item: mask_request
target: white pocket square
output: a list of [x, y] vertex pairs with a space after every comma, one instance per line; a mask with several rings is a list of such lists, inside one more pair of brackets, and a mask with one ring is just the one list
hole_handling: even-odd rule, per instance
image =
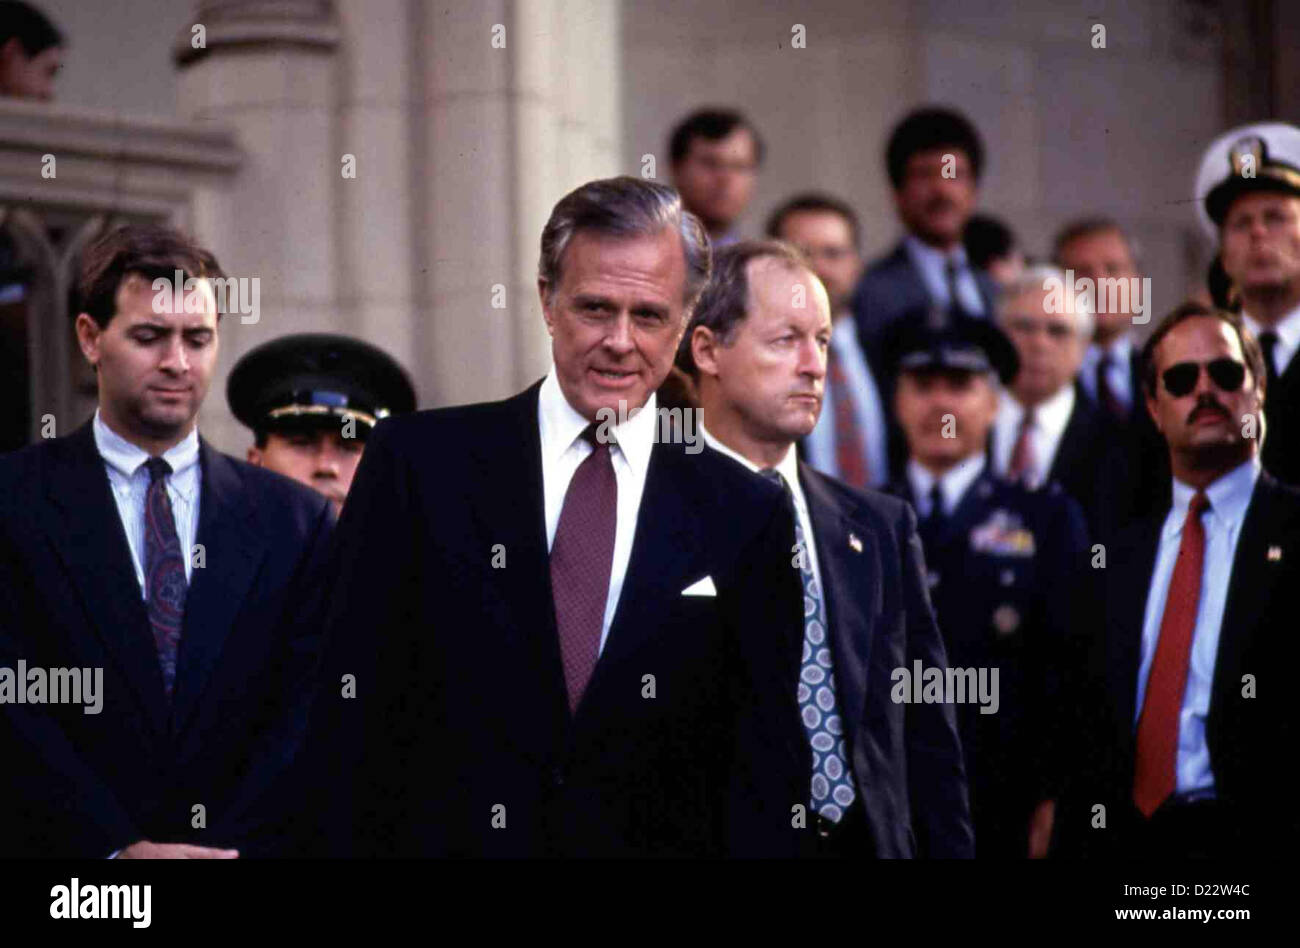
[[717, 592], [711, 576], [706, 576], [691, 585], [682, 591], [681, 596], [707, 596], [716, 597]]

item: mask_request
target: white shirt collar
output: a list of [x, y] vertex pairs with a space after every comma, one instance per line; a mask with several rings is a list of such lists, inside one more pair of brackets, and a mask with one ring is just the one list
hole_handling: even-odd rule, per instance
[[[986, 468], [986, 455], [980, 451], [963, 460], [938, 478], [946, 516], [953, 512], [966, 492]], [[914, 459], [908, 459], [907, 472], [914, 496], [919, 503], [923, 497], [928, 506], [929, 496], [936, 480], [935, 475]]]
[[[1289, 312], [1271, 328], [1277, 333], [1280, 342], [1285, 348], [1292, 349], [1300, 345], [1300, 305]], [[1269, 327], [1265, 327], [1243, 310], [1243, 320], [1255, 336]]]
[[[1241, 522], [1249, 505], [1254, 487], [1262, 468], [1259, 458], [1255, 456], [1217, 479], [1206, 488], [1205, 492], [1210, 504], [1210, 514], [1230, 528]], [[1166, 520], [1166, 531], [1171, 537], [1179, 534], [1185, 521], [1190, 503], [1197, 489], [1174, 478], [1172, 484], [1172, 516]]]
[[[97, 449], [104, 461], [127, 478], [131, 478], [151, 456], [138, 446], [130, 442], [111, 429], [103, 420], [97, 407], [93, 420], [92, 429]], [[186, 437], [161, 455], [171, 467], [173, 478], [186, 471], [199, 461], [199, 435], [196, 425]]]
[[[802, 515], [806, 517], [809, 513], [798, 475], [798, 455], [791, 444], [781, 461], [773, 466], [781, 475], [789, 486]], [[699, 429], [707, 445], [743, 465], [752, 472], [757, 473], [764, 469], [719, 440], [700, 422]]]
[[[1035, 427], [1053, 435], [1061, 433], [1067, 425], [1075, 404], [1075, 390], [1072, 382], [1066, 384], [1062, 389], [1037, 406], [1035, 410]], [[1009, 391], [1004, 389], [1001, 409], [1011, 420], [1015, 426], [1019, 425], [1025, 413], [1025, 409]]]
[[[539, 413], [542, 450], [547, 453], [547, 461], [555, 461], [571, 448], [590, 423], [568, 402], [559, 384], [553, 362], [539, 392]], [[652, 392], [644, 407], [621, 423], [615, 417], [609, 431], [615, 440], [617, 449], [642, 478], [646, 473], [657, 432], [657, 396]]]

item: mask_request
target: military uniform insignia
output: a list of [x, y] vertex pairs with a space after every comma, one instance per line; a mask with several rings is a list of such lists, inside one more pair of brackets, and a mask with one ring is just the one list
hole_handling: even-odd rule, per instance
[[1013, 606], [1009, 604], [1003, 604], [994, 611], [992, 618], [993, 625], [1000, 636], [1009, 636], [1015, 633], [1019, 627], [1021, 620], [1020, 612]]
[[973, 529], [970, 534], [970, 545], [974, 551], [1006, 556], [1029, 557], [1034, 556], [1036, 548], [1033, 533], [1025, 527], [1019, 516], [1005, 509], [998, 509], [992, 513], [986, 521]]
[[850, 533], [848, 539], [848, 543], [851, 549], [858, 553], [863, 552], [863, 544], [859, 537], [855, 533]]
[[1267, 560], [1270, 562], [1280, 562], [1282, 558], [1282, 550], [1280, 546], [1270, 545], [1267, 551]]

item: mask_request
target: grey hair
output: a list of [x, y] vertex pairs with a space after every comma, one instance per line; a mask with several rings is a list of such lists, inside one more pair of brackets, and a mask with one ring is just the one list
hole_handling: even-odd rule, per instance
[[687, 274], [684, 299], [685, 315], [688, 319], [711, 274], [712, 253], [708, 237], [699, 219], [683, 208], [680, 197], [673, 188], [629, 175], [587, 182], [564, 197], [555, 206], [542, 232], [538, 276], [549, 299], [562, 279], [561, 264], [565, 250], [576, 232], [587, 231], [617, 237], [636, 237], [656, 234], [665, 229], [675, 230], [681, 237]]
[[[1074, 313], [1077, 331], [1086, 341], [1092, 338], [1095, 326], [1095, 318], [1091, 307], [1074, 292], [1074, 287], [1066, 284], [1066, 273], [1057, 266], [1046, 264], [1034, 264], [1025, 268], [1018, 277], [1005, 286], [1000, 293], [1000, 300], [1005, 301], [1030, 292], [1044, 292], [1049, 290], [1048, 281], [1054, 280], [1061, 284], [1066, 294], [1075, 304], [1067, 308]], [[999, 304], [997, 316], [1000, 322], [1002, 315], [1002, 306]]]
[[699, 374], [694, 361], [691, 340], [696, 327], [703, 326], [710, 330], [723, 346], [729, 345], [737, 327], [748, 316], [749, 298], [748, 265], [757, 259], [773, 259], [792, 269], [801, 269], [812, 272], [809, 263], [800, 251], [790, 244], [779, 240], [768, 239], [742, 241], [723, 248], [716, 255], [713, 275], [703, 292], [678, 347], [676, 366], [694, 378]]

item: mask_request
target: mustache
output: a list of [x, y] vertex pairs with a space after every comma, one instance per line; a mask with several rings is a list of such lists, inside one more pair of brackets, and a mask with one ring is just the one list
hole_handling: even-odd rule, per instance
[[956, 205], [954, 201], [944, 195], [939, 195], [929, 200], [925, 205], [926, 212], [931, 213], [953, 209]]
[[1204, 396], [1198, 400], [1196, 405], [1189, 414], [1187, 420], [1188, 424], [1192, 423], [1204, 413], [1213, 412], [1220, 414], [1226, 419], [1230, 417], [1228, 410], [1211, 396]]

